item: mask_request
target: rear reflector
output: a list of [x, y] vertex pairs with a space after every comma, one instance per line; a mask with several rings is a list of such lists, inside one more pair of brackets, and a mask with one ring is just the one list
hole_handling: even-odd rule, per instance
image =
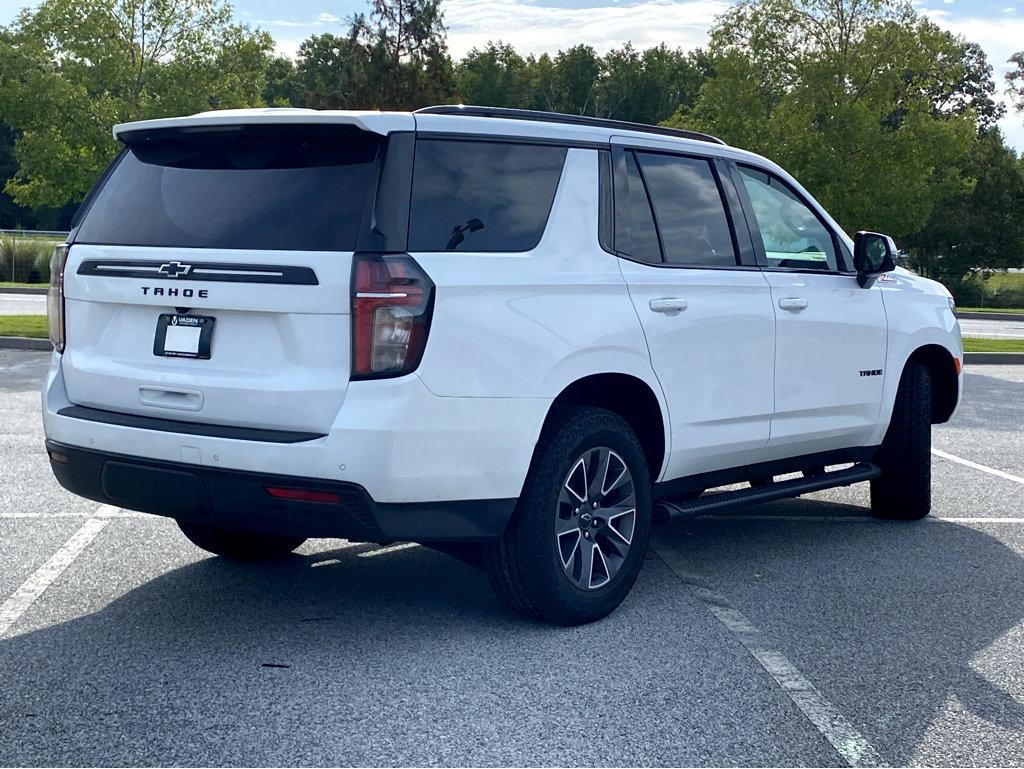
[[340, 503], [340, 498], [338, 494], [331, 492], [297, 488], [275, 487], [265, 487], [265, 491], [271, 496], [275, 498], [297, 501], [336, 504]]
[[954, 366], [956, 375], [960, 375], [962, 368], [961, 360], [958, 358], [954, 358]]
[[51, 449], [47, 451], [50, 461], [60, 464], [68, 464], [68, 454]]

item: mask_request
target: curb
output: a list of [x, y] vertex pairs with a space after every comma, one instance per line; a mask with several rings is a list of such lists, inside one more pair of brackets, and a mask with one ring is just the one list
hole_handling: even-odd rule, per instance
[[964, 355], [964, 365], [1024, 365], [1024, 353], [982, 352], [966, 352]]
[[975, 320], [992, 320], [1003, 321], [1007, 320], [1014, 321], [1024, 321], [1024, 313], [980, 312], [964, 312], [956, 311], [957, 318]]
[[35, 295], [46, 295], [49, 289], [43, 288], [21, 287], [12, 287], [0, 286], [0, 294], [12, 294]]
[[49, 339], [32, 338], [24, 337], [0, 336], [0, 349], [12, 349], [31, 350], [52, 351], [53, 347]]

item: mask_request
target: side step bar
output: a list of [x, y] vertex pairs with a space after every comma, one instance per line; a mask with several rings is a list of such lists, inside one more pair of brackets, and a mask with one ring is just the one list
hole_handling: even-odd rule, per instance
[[872, 463], [859, 463], [851, 467], [823, 474], [798, 478], [730, 491], [715, 492], [685, 501], [663, 501], [655, 504], [655, 520], [663, 521], [673, 516], [693, 517], [708, 513], [736, 509], [744, 506], [793, 497], [819, 490], [844, 486], [877, 478], [880, 474], [880, 469]]

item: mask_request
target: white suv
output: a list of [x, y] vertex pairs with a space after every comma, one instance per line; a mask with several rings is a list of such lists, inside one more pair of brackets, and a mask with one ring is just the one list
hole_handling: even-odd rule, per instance
[[873, 512], [882, 518], [920, 518], [930, 505], [930, 424], [948, 421], [960, 398], [961, 338], [950, 295], [942, 286], [895, 267], [892, 240], [871, 232], [851, 240], [791, 176], [771, 162], [702, 134], [554, 114], [471, 107], [433, 107], [410, 114], [268, 109], [219, 112], [118, 125], [113, 132], [125, 147], [87, 199], [67, 243], [55, 252], [50, 314], [55, 353], [43, 393], [45, 434], [53, 472], [64, 487], [91, 499], [173, 517], [191, 542], [235, 559], [284, 556], [310, 536], [375, 542], [416, 541], [453, 552], [479, 552], [499, 595], [528, 615], [563, 624], [592, 621], [613, 610], [629, 591], [644, 560], [652, 521], [673, 511], [696, 514], [870, 480]]

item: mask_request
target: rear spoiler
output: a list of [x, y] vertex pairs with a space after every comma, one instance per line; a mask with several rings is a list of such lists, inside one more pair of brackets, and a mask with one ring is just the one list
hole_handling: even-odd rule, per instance
[[383, 135], [398, 131], [415, 131], [415, 120], [411, 113], [366, 111], [322, 111], [307, 109], [279, 108], [224, 110], [200, 113], [196, 115], [140, 121], [118, 124], [113, 127], [113, 137], [126, 144], [154, 131], [178, 131], [185, 133], [225, 130], [247, 126], [297, 126], [301, 125], [338, 126], [352, 126], [366, 131]]

